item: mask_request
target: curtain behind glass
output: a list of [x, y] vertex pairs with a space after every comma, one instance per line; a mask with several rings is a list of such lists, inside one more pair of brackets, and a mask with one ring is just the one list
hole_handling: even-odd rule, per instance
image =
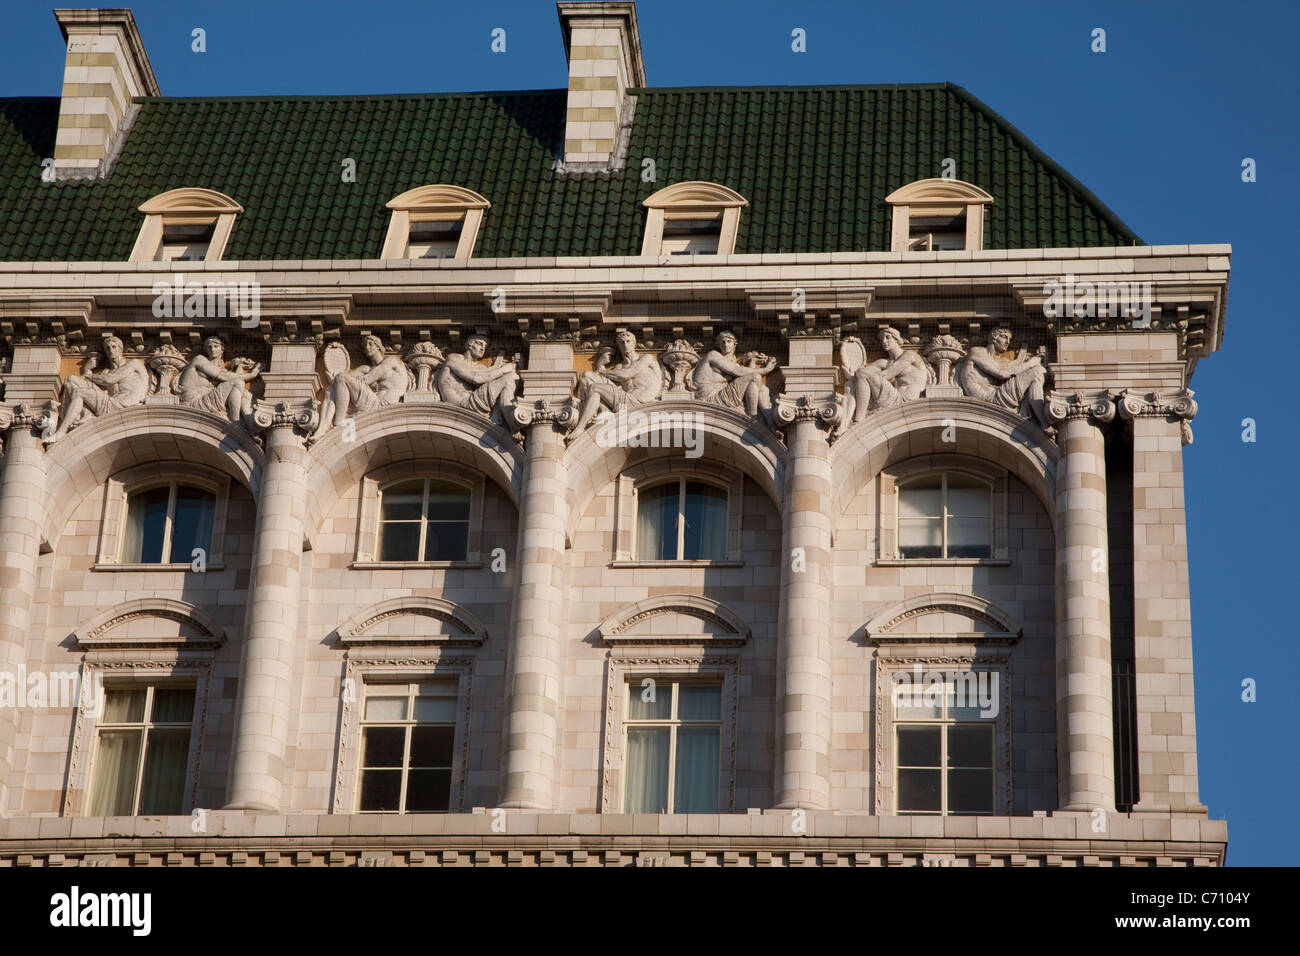
[[90, 816], [131, 816], [138, 765], [141, 736], [140, 731], [104, 731], [100, 733], [95, 760], [95, 769]]
[[726, 558], [727, 492], [706, 484], [692, 482], [687, 484], [685, 508], [684, 559], [709, 559], [720, 560]]
[[643, 490], [638, 495], [637, 556], [639, 560], [672, 560], [677, 558], [678, 483], [671, 483]]
[[667, 809], [669, 750], [669, 729], [665, 728], [629, 728], [627, 735], [628, 742], [625, 793], [625, 813], [666, 813]]
[[189, 729], [155, 730], [150, 731], [146, 752], [144, 774], [141, 791], [139, 811], [140, 815], [174, 815], [182, 813], [187, 758], [189, 749], [190, 733]]
[[717, 813], [720, 739], [718, 728], [697, 728], [681, 726], [677, 734], [676, 775], [674, 794], [674, 811], [678, 813]]
[[[170, 491], [169, 487], [164, 486], [132, 495], [128, 502], [127, 516], [121, 561], [125, 563], [160, 563], [162, 559], [162, 549]], [[187, 555], [186, 562], [191, 559]]]
[[200, 548], [207, 552], [211, 550], [211, 539], [215, 509], [215, 497], [210, 493], [193, 487], [177, 487], [173, 517], [170, 562], [175, 563], [189, 563], [193, 558], [193, 549]]

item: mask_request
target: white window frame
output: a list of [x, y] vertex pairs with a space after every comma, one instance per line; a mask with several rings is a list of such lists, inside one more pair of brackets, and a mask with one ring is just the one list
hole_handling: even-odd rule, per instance
[[[229, 476], [193, 463], [153, 462], [120, 472], [106, 480], [97, 560], [93, 571], [188, 570], [192, 562], [124, 563], [121, 559], [130, 499], [135, 494], [170, 484], [172, 489], [169, 495], [168, 522], [165, 534], [163, 557], [169, 556], [170, 536], [176, 486], [183, 485], [198, 488], [215, 496], [212, 534], [205, 567], [208, 571], [224, 569], [224, 542], [231, 483]], [[175, 475], [183, 469], [185, 474], [179, 478]]]
[[[891, 465], [879, 473], [877, 480], [876, 566], [1010, 566], [1008, 503], [1008, 473], [1006, 469], [968, 456], [947, 453], [921, 456]], [[992, 523], [991, 556], [987, 558], [902, 558], [898, 550], [899, 488], [914, 480], [946, 472], [954, 472], [989, 485], [992, 493], [991, 508]]]
[[[899, 504], [895, 517], [895, 542], [901, 541], [900, 525], [904, 519], [901, 513], [901, 498], [908, 487], [936, 476], [940, 479], [940, 513], [937, 517], [941, 528], [941, 553], [936, 559], [946, 561], [964, 559], [948, 555], [948, 522], [951, 517], [961, 518], [973, 516], [951, 515], [948, 506], [948, 484], [950, 475], [958, 475], [978, 484], [987, 490], [989, 507], [988, 530], [989, 554], [983, 558], [967, 558], [963, 560], [991, 560], [995, 554], [995, 491], [993, 483], [984, 478], [954, 469], [947, 469], [913, 476], [897, 483], [897, 493]], [[911, 561], [916, 559], [902, 556], [900, 544], [898, 555], [901, 560]], [[937, 516], [922, 516], [929, 520]]]
[[384, 260], [412, 260], [424, 257], [411, 255], [411, 225], [418, 222], [435, 221], [462, 220], [462, 227], [454, 254], [450, 257], [432, 257], [436, 258], [471, 259], [486, 209], [490, 208], [490, 202], [479, 194], [462, 187], [445, 184], [432, 184], [409, 190], [389, 201], [385, 206], [392, 212], [381, 256]]
[[[357, 538], [352, 567], [358, 569], [409, 568], [477, 568], [483, 565], [482, 538], [484, 520], [485, 478], [481, 473], [440, 461], [418, 459], [391, 463], [366, 475], [360, 483], [359, 517]], [[378, 560], [382, 489], [403, 481], [426, 478], [461, 486], [469, 496], [469, 524], [465, 560], [396, 562]]]
[[[912, 248], [911, 218], [956, 217], [964, 214], [966, 219], [963, 251], [982, 249], [986, 206], [994, 203], [994, 197], [974, 184], [953, 179], [931, 178], [907, 184], [888, 195], [885, 200], [892, 208], [891, 239], [891, 251], [898, 252], [920, 251]], [[957, 250], [935, 250], [940, 252]]]
[[[359, 814], [393, 814], [406, 815], [413, 812], [406, 809], [408, 775], [411, 771], [410, 756], [412, 729], [418, 726], [450, 726], [453, 731], [451, 763], [448, 767], [448, 810], [427, 813], [453, 812], [452, 795], [456, 758], [456, 737], [460, 730], [460, 721], [454, 717], [448, 722], [417, 721], [414, 716], [414, 702], [422, 685], [444, 684], [453, 692], [444, 696], [456, 701], [459, 695], [458, 681], [454, 677], [407, 681], [390, 681], [370, 680], [365, 682], [358, 727], [358, 761], [353, 812]], [[396, 811], [386, 810], [363, 810], [360, 805], [362, 793], [362, 778], [367, 769], [362, 762], [362, 742], [367, 728], [400, 726], [404, 728], [404, 747], [399, 798], [399, 807]], [[397, 697], [396, 691], [402, 688], [406, 690], [407, 716], [404, 720], [368, 720], [365, 715], [365, 705], [371, 697]], [[422, 815], [427, 811], [418, 811]]]
[[[161, 261], [164, 250], [163, 242], [165, 227], [171, 225], [211, 225], [214, 230], [202, 261], [220, 261], [223, 256], [237, 216], [244, 211], [242, 206], [230, 197], [214, 190], [188, 187], [168, 191], [152, 198], [137, 208], [146, 216], [130, 256], [130, 261]], [[180, 262], [187, 260], [169, 260]]]
[[[921, 717], [895, 718], [893, 724], [895, 752], [894, 781], [895, 815], [943, 816], [970, 816], [979, 814], [949, 811], [947, 807], [949, 787], [949, 770], [962, 768], [949, 768], [948, 763], [948, 731], [953, 727], [971, 725], [985, 728], [990, 733], [990, 789], [989, 796], [990, 814], [997, 806], [997, 778], [996, 757], [997, 727], [991, 720], [965, 720], [950, 716], [948, 705], [948, 688], [955, 688], [955, 683], [945, 679], [940, 717]], [[904, 768], [898, 758], [898, 735], [900, 730], [909, 727], [938, 727], [940, 731], [940, 752], [938, 767], [918, 769], [938, 770], [940, 778], [940, 811], [913, 810], [905, 810], [898, 805], [901, 795], [899, 777]], [[897, 715], [896, 702], [891, 699], [890, 708]]]
[[[654, 684], [656, 695], [666, 686], [671, 688], [670, 715], [666, 718], [634, 718], [630, 717], [632, 695], [645, 693], [641, 684], [625, 683], [626, 695], [623, 702], [624, 710], [622, 747], [625, 755], [629, 753], [628, 740], [630, 730], [640, 728], [667, 728], [669, 732], [667, 796], [667, 814], [675, 813], [676, 756], [678, 731], [684, 726], [717, 728], [719, 749], [718, 760], [719, 772], [717, 805], [721, 807], [723, 752], [722, 748], [723, 700], [723, 682], [719, 680], [689, 680], [674, 679]], [[679, 689], [684, 685], [703, 685], [717, 688], [719, 701], [719, 717], [715, 720], [697, 720], [685, 721], [678, 715], [679, 699]], [[625, 781], [623, 797], [624, 809], [629, 795]]]
[[[673, 476], [649, 479], [635, 486], [636, 503], [633, 514], [631, 560], [643, 565], [678, 565], [714, 564], [731, 560], [730, 533], [732, 510], [732, 488], [715, 479], [698, 475], [683, 474]], [[723, 554], [719, 557], [693, 558], [684, 558], [686, 486], [690, 483], [698, 483], [717, 489], [725, 495], [728, 520], [728, 527], [724, 542]], [[639, 526], [640, 497], [645, 492], [674, 483], [675, 480], [678, 484], [677, 540], [674, 558], [654, 559], [640, 557], [636, 530]]]
[[674, 219], [708, 219], [717, 217], [720, 221], [717, 248], [715, 252], [691, 255], [729, 255], [734, 252], [740, 218], [740, 210], [749, 205], [748, 201], [735, 191], [716, 183], [697, 181], [690, 181], [671, 185], [654, 193], [643, 202], [648, 211], [641, 256], [667, 256], [673, 253], [665, 248], [664, 229], [666, 221]]

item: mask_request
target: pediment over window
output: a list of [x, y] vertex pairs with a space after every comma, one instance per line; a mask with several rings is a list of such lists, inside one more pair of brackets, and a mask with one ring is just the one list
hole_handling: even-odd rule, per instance
[[914, 597], [888, 607], [869, 620], [865, 627], [867, 637], [871, 644], [964, 642], [994, 644], [1013, 644], [1022, 636], [1023, 628], [1010, 614], [990, 602], [973, 595], [954, 592], [935, 592]]
[[351, 617], [338, 627], [339, 643], [344, 646], [401, 645], [479, 646], [486, 640], [487, 630], [476, 617], [453, 603], [433, 597], [407, 596], [380, 602]]
[[610, 617], [600, 627], [601, 640], [610, 644], [686, 644], [720, 646], [738, 646], [748, 641], [751, 631], [743, 620], [718, 602], [700, 596], [679, 594], [657, 596], [640, 601]]
[[135, 648], [147, 647], [214, 648], [225, 644], [226, 636], [222, 628], [202, 609], [183, 601], [159, 598], [146, 598], [123, 603], [103, 612], [72, 633], [79, 649], [130, 647]]

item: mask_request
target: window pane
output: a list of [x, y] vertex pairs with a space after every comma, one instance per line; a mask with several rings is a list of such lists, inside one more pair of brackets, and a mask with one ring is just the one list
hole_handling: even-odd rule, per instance
[[897, 766], [902, 767], [939, 767], [941, 759], [941, 727], [937, 726], [917, 726], [899, 727], [897, 731], [898, 747], [898, 755]]
[[469, 496], [457, 486], [431, 481], [428, 500], [427, 518], [432, 521], [456, 521], [467, 522], [469, 517]]
[[428, 722], [454, 723], [456, 718], [456, 709], [457, 699], [454, 695], [450, 697], [420, 697], [416, 699], [414, 716], [417, 721]]
[[941, 518], [900, 518], [898, 524], [898, 548], [900, 556], [904, 558], [937, 558], [942, 556]]
[[375, 696], [366, 698], [365, 719], [369, 721], [394, 721], [406, 719], [407, 698], [392, 696]]
[[206, 552], [210, 550], [215, 506], [215, 496], [197, 488], [177, 487], [173, 519], [170, 561], [176, 563], [188, 563], [192, 561], [194, 548], [202, 548]]
[[402, 482], [385, 488], [382, 493], [381, 520], [419, 520], [422, 515], [424, 484], [422, 478], [417, 480]]
[[633, 720], [648, 719], [668, 719], [671, 715], [671, 709], [673, 686], [669, 683], [656, 683], [652, 685], [642, 686], [640, 682], [629, 685], [630, 699], [628, 717]]
[[896, 720], [918, 720], [930, 718], [937, 719], [943, 717], [943, 686], [934, 683], [916, 682], [898, 683], [892, 690], [892, 695]]
[[988, 518], [973, 518], [952, 517], [948, 518], [948, 558], [982, 558], [991, 556], [991, 526]]
[[123, 563], [161, 563], [163, 543], [170, 490], [167, 486], [148, 490], [131, 496], [129, 500], [122, 558]]
[[677, 531], [679, 488], [676, 483], [657, 486], [641, 491], [638, 496], [637, 555], [640, 560], [664, 560], [677, 558]]
[[430, 812], [446, 812], [449, 808], [450, 784], [450, 769], [411, 770], [408, 774], [406, 801], [406, 813]]
[[683, 557], [687, 559], [724, 559], [726, 554], [727, 493], [719, 488], [704, 484], [691, 482], [686, 485], [685, 519]]
[[179, 730], [154, 730], [149, 733], [146, 751], [144, 775], [141, 791], [139, 810], [140, 815], [174, 815], [182, 813], [190, 733], [189, 729]]
[[146, 689], [121, 689], [105, 690], [105, 710], [102, 721], [108, 723], [140, 722], [144, 720], [146, 700]]
[[380, 561], [419, 561], [419, 539], [421, 526], [419, 522], [381, 523]]
[[990, 491], [988, 486], [960, 475], [950, 474], [948, 478], [948, 487], [947, 508], [949, 514], [966, 517], [987, 517], [991, 514]]
[[678, 717], [682, 720], [720, 720], [721, 687], [715, 684], [697, 684], [685, 683], [679, 686], [678, 695]]
[[193, 720], [195, 692], [193, 688], [156, 688], [154, 692], [153, 710], [150, 718], [153, 723], [189, 723]]
[[409, 766], [413, 768], [450, 768], [452, 761], [454, 727], [445, 725], [431, 725], [413, 727], [410, 760]]
[[677, 734], [676, 775], [674, 791], [674, 813], [716, 813], [718, 808], [718, 782], [720, 739], [718, 728], [680, 727]]
[[988, 814], [993, 812], [993, 775], [991, 770], [959, 770], [949, 770], [948, 787], [948, 811], [955, 813], [983, 813]]
[[961, 721], [983, 721], [993, 716], [1000, 707], [996, 694], [999, 676], [996, 672], [972, 672], [960, 672], [955, 678], [953, 685], [953, 691], [948, 700], [948, 718]]
[[429, 561], [462, 561], [466, 559], [467, 553], [468, 524], [452, 522], [431, 522], [427, 525], [424, 560]]
[[899, 488], [899, 518], [916, 517], [937, 517], [941, 515], [941, 477], [935, 476], [914, 481]]
[[91, 816], [114, 816], [131, 815], [138, 775], [141, 735], [141, 731], [102, 731], [98, 738]]
[[948, 766], [954, 768], [991, 768], [993, 759], [993, 727], [984, 725], [951, 725], [948, 730]]
[[363, 747], [362, 764], [366, 767], [401, 767], [403, 763], [403, 753], [406, 728], [366, 727], [363, 733]]
[[360, 809], [364, 811], [396, 811], [400, 809], [401, 778], [401, 770], [381, 771], [366, 770], [362, 773], [361, 786]]
[[669, 750], [669, 728], [629, 728], [627, 736], [628, 744], [625, 796], [625, 813], [667, 813]]
[[898, 797], [898, 810], [903, 811], [930, 811], [937, 812], [941, 810], [940, 770], [917, 770], [909, 769], [898, 771], [899, 792]]

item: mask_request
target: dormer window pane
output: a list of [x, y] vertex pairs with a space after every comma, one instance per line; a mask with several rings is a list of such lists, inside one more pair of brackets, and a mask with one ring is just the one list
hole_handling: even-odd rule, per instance
[[159, 261], [201, 261], [205, 259], [215, 230], [215, 222], [202, 224], [164, 224], [159, 256]]
[[717, 216], [706, 218], [668, 218], [664, 223], [661, 249], [663, 254], [678, 255], [709, 255], [718, 253], [721, 228], [721, 218]]
[[965, 248], [966, 228], [966, 215], [963, 213], [957, 216], [911, 217], [909, 224], [909, 251], [928, 251], [961, 250]]
[[462, 216], [454, 219], [416, 221], [411, 223], [408, 248], [408, 258], [454, 258], [463, 230], [464, 220]]

